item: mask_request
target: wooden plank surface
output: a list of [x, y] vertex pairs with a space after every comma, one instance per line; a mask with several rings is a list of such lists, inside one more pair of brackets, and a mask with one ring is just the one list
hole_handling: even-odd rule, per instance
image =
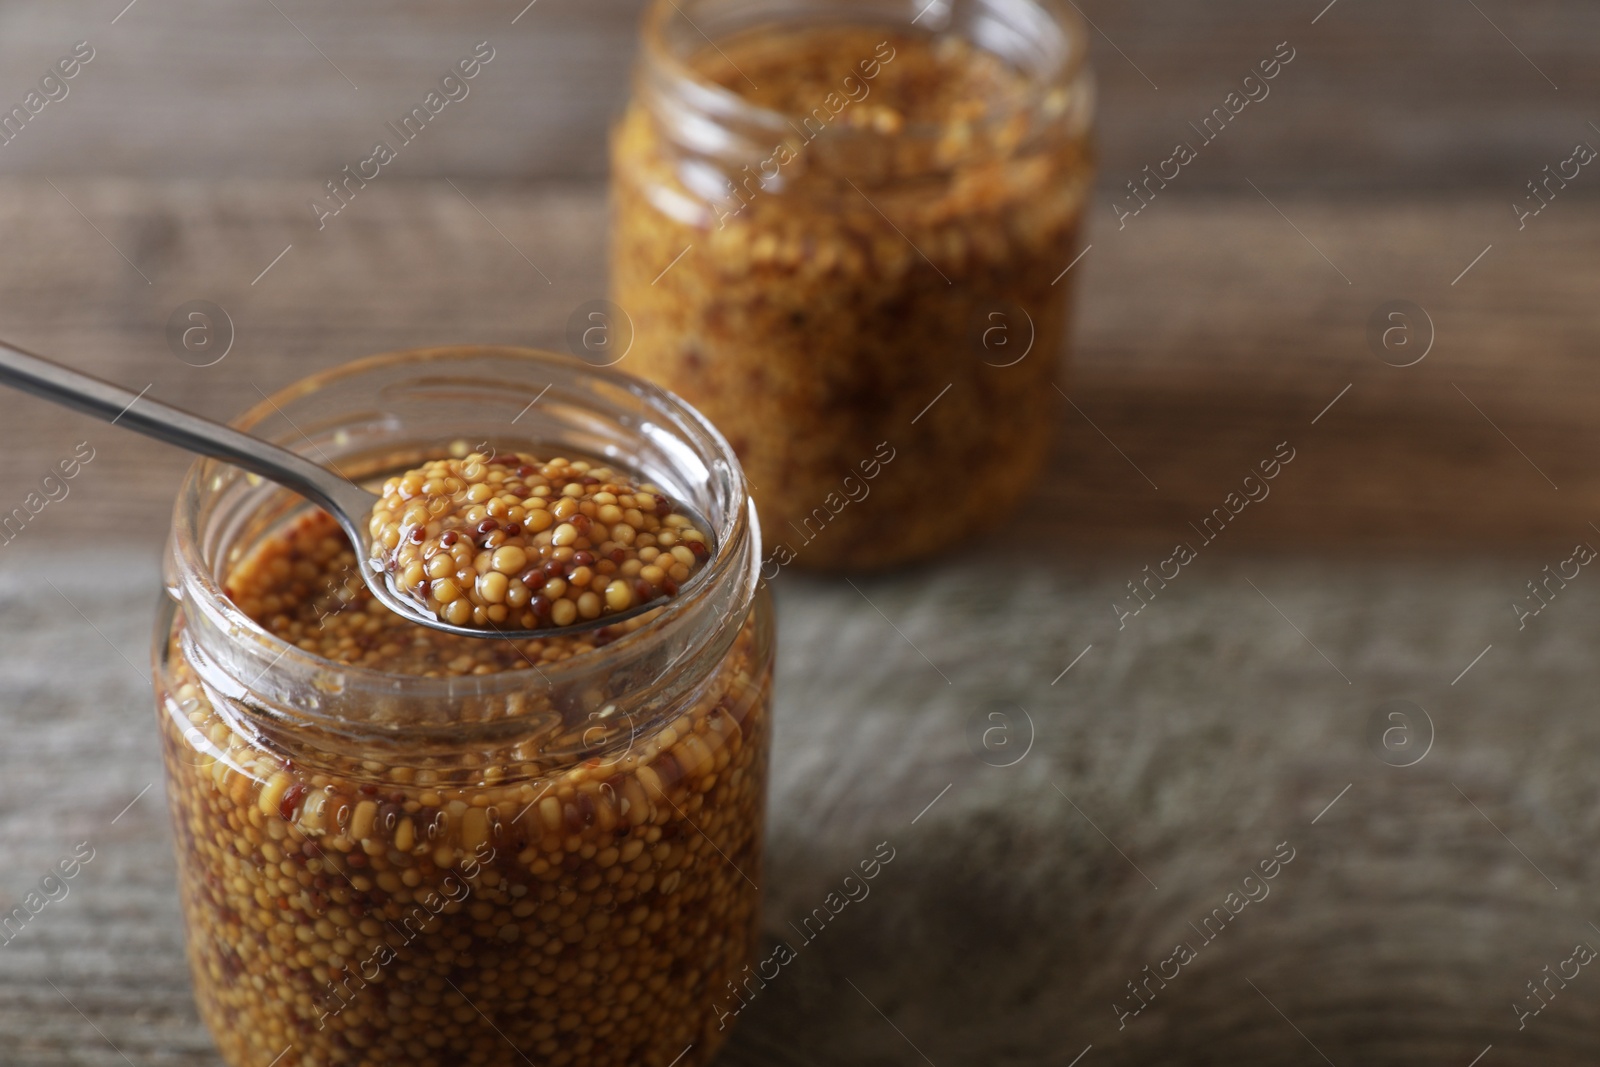
[[[331, 6], [300, 0], [218, 6], [205, 0], [99, 0], [89, 5], [17, 0], [0, 8], [0, 101], [14, 104], [75, 41], [88, 40], [98, 52], [64, 101], [47, 106], [24, 136], [0, 150], [0, 173], [302, 177], [303, 200], [418, 100], [477, 41], [490, 40], [498, 53], [461, 106], [454, 105], [394, 167], [408, 177], [546, 178], [601, 174], [605, 163], [604, 131], [625, 98], [640, 0], [460, 0], [447, 4], [361, 0]], [[1285, 185], [1364, 190], [1494, 188], [1507, 203], [1589, 129], [1600, 76], [1592, 59], [1600, 11], [1577, 0], [1484, 0], [1468, 3], [1238, 0], [1223, 4], [1084, 0], [1099, 76], [1103, 187], [1111, 191], [1157, 162], [1284, 40], [1297, 52], [1264, 101], [1251, 105], [1182, 177], [1186, 187], [1243, 190], [1248, 178], [1270, 192]]]
[[[1468, 1063], [1491, 1043], [1500, 1062], [1593, 1063], [1600, 1040], [1593, 1000], [1575, 987], [1519, 1032], [1511, 1007], [1529, 981], [1595, 934], [1595, 656], [1600, 599], [1581, 579], [1523, 632], [1509, 606], [1528, 580], [1594, 534], [1597, 377], [1589, 356], [1600, 210], [1574, 198], [1519, 235], [1494, 197], [1227, 196], [1176, 191], [1120, 232], [1099, 222], [1087, 236], [1078, 342], [1047, 496], [983, 550], [856, 583], [785, 574], [766, 931], [777, 938], [879, 840], [899, 856], [872, 897], [841, 917], [743, 1016], [728, 1064], [1063, 1064], [1092, 1044], [1083, 1064], [1316, 1062], [1313, 1045], [1336, 1064]], [[450, 341], [559, 345], [570, 310], [602, 290], [604, 205], [591, 187], [393, 181], [320, 235], [303, 225], [295, 180], [184, 182], [6, 179], [0, 183], [0, 336], [221, 417], [293, 379], [363, 353]], [[97, 850], [70, 893], [0, 951], [0, 1023], [8, 1065], [216, 1065], [188, 998], [164, 807], [143, 663], [170, 500], [185, 461], [172, 452], [17, 396], [0, 397], [0, 493], [19, 501], [51, 462], [88, 439], [97, 459], [0, 557], [0, 902], [14, 902], [80, 840]], [[1125, 627], [1111, 604], [1284, 439], [1298, 451], [1273, 488]], [[1126, 989], [1284, 840], [1297, 852], [1279, 881], [1143, 1013], [1117, 1028]], [[236, 348], [215, 367], [193, 368], [170, 353], [162, 329], [174, 306], [201, 297], [226, 306], [237, 326]], [[1428, 308], [1439, 340], [1416, 367], [1391, 368], [1368, 350], [1364, 324], [1374, 306], [1399, 296]], [[1371, 716], [1389, 699], [1413, 700], [1430, 715], [1433, 746], [1414, 768], [1385, 766], [1373, 744]], [[1026, 708], [1034, 745], [1014, 768], [978, 760], [969, 737], [990, 699]]]
[[[1490, 1043], [1511, 1062], [1592, 1064], [1597, 1045], [1594, 1001], [1575, 988], [1519, 1033], [1511, 1007], [1543, 966], [1568, 958], [1596, 911], [1595, 669], [1587, 640], [1600, 622], [1600, 599], [1584, 588], [1524, 636], [1501, 607], [1528, 569], [1508, 563], [1417, 564], [1209, 559], [1120, 633], [1103, 607], [1122, 592], [1123, 570], [1055, 556], [1024, 584], [996, 593], [994, 569], [1023, 562], [1018, 550], [858, 585], [786, 578], [778, 592], [783, 632], [764, 929], [781, 938], [881, 841], [896, 851], [869, 898], [849, 907], [742, 1014], [726, 1064], [920, 1063], [910, 1044], [937, 1064], [1059, 1065], [1090, 1044], [1099, 1063], [1308, 1063], [1307, 1037], [1335, 1063], [1467, 1063]], [[70, 890], [0, 951], [0, 1028], [19, 1067], [125, 1063], [217, 1067], [189, 1000], [148, 691], [137, 668], [158, 578], [149, 554], [119, 551], [85, 562], [68, 551], [28, 549], [27, 564], [0, 571], [0, 621], [7, 635], [0, 693], [7, 720], [0, 802], [0, 900], [13, 903], [80, 840], [97, 850]], [[1284, 841], [1296, 858], [1148, 1009], [1119, 1029], [1116, 1005], [1131, 1007], [1126, 986], [1159, 961]], [[1412, 768], [1385, 766], [1373, 745], [1372, 713], [1396, 697], [1426, 709], [1432, 749]], [[969, 739], [993, 699], [1027, 710], [1010, 720], [1021, 761], [1001, 768], [977, 760]]]
[[[1154, 203], [1122, 232], [1100, 220], [1087, 233], [1075, 354], [1063, 372], [1059, 450], [1036, 519], [1051, 539], [1083, 551], [1161, 547], [1209, 513], [1278, 442], [1289, 440], [1300, 458], [1273, 498], [1227, 532], [1236, 547], [1388, 547], [1430, 552], [1509, 546], [1539, 551], [1579, 536], [1600, 492], [1595, 411], [1600, 385], [1592, 350], [1600, 211], [1584, 200], [1560, 201], [1520, 234], [1489, 196], [1430, 200], [1306, 197], [1262, 198], [1177, 194]], [[0, 260], [0, 327], [8, 339], [225, 418], [296, 378], [370, 352], [454, 342], [508, 343], [561, 348], [572, 310], [604, 292], [604, 205], [597, 193], [566, 187], [395, 182], [374, 187], [322, 233], [300, 217], [294, 182], [158, 183], [9, 179], [0, 184], [0, 227], [14, 251]], [[97, 460], [95, 488], [130, 535], [152, 544], [162, 535], [183, 458], [161, 446], [129, 438]], [[8, 397], [0, 435], [18, 491], [90, 430], [40, 405]], [[237, 331], [233, 350], [217, 365], [198, 369], [173, 356], [163, 330], [174, 308], [200, 298], [226, 308]], [[1432, 321], [1437, 340], [1420, 364], [1398, 369], [1368, 347], [1367, 320], [1378, 306], [1398, 297], [1418, 302]], [[39, 524], [53, 540], [98, 536], [65, 518]]]

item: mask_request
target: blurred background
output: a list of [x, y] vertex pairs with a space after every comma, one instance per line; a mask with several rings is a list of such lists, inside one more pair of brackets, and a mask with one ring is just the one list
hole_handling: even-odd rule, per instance
[[[899, 851], [881, 884], [742, 1017], [727, 1063], [1446, 1063], [1594, 1063], [1600, 1036], [1589, 972], [1535, 1003], [1527, 985], [1600, 936], [1596, 875], [1600, 581], [1580, 571], [1527, 618], [1529, 586], [1600, 538], [1600, 374], [1595, 370], [1600, 172], [1573, 162], [1600, 145], [1600, 7], [1556, 0], [1238, 0], [1209, 4], [1080, 0], [1098, 78], [1099, 182], [1075, 276], [1080, 304], [1052, 475], [1023, 515], [980, 547], [913, 570], [855, 582], [785, 574], [766, 925], [775, 937], [883, 839]], [[93, 56], [0, 146], [0, 338], [221, 419], [312, 372], [369, 353], [461, 341], [564, 348], [569, 315], [605, 292], [607, 131], [626, 100], [640, 4], [615, 0], [311, 5], [298, 0], [123, 0], [69, 5], [17, 0], [0, 8], [0, 109], [23, 103], [62, 56]], [[0, 951], [0, 1060], [21, 1065], [216, 1063], [189, 999], [145, 665], [162, 546], [185, 456], [20, 396], [0, 395], [0, 513], [20, 503], [55, 461], [91, 441], [94, 461], [0, 556], [0, 910], [11, 906], [80, 839], [98, 849], [71, 895]], [[495, 50], [482, 75], [322, 230], [308, 204], [482, 40]], [[1283, 841], [1297, 851], [1273, 890], [1134, 1018], [1128, 987]], [[1272, 488], [1134, 619], [1112, 606], [1282, 441], [1296, 454]], [[1295, 58], [1201, 155], [1132, 217], [1134, 183], [1285, 41]], [[231, 343], [214, 363], [173, 344], [168, 321], [193, 300], [224, 309]], [[1010, 763], [971, 738], [998, 699], [1025, 755]], [[1390, 701], [1405, 701], [1404, 739], [1388, 733]]]
[[[1591, 476], [1577, 446], [1590, 377], [1577, 349], [1585, 335], [1587, 184], [1580, 176], [1558, 192], [1563, 203], [1520, 227], [1513, 205], [1595, 131], [1595, 73], [1587, 45], [1600, 13], [1580, 4], [1339, 3], [1323, 11], [1275, 3], [1086, 5], [1099, 81], [1100, 196], [1091, 210], [1075, 373], [1100, 404], [1084, 410], [1130, 455], [1172, 472], [1161, 497], [1142, 497], [1113, 465], [1052, 487], [1077, 539], [1127, 538], [1207, 500], [1201, 467], [1244, 457], [1270, 420], [1355, 383], [1342, 405], [1341, 446], [1371, 450], [1371, 465], [1329, 448], [1312, 457], [1323, 491], [1240, 532], [1242, 539], [1488, 543], [1564, 530], [1545, 485], [1449, 383], [1464, 391], [1564, 489], [1581, 491]], [[308, 8], [279, 0], [230, 8], [225, 19], [203, 5], [140, 0], [101, 19], [80, 7], [8, 4], [0, 49], [15, 105], [75, 42], [87, 40], [96, 56], [0, 153], [7, 245], [4, 325], [13, 341], [159, 383], [162, 395], [228, 415], [284, 381], [359, 353], [452, 340], [562, 345], [567, 314], [603, 289], [605, 135], [627, 96], [639, 3], [543, 0], [522, 11], [484, 3]], [[309, 202], [481, 40], [497, 50], [487, 73], [360, 196], [364, 202], [318, 232]], [[1286, 74], [1121, 230], [1115, 203], [1283, 40], [1297, 53]], [[1400, 375], [1370, 357], [1363, 328], [1367, 315], [1390, 298], [1426, 307], [1440, 336], [1434, 357]], [[239, 340], [229, 359], [199, 375], [168, 358], [163, 326], [173, 309], [194, 298], [223, 305]], [[157, 462], [177, 471], [182, 459], [131, 440], [106, 467]], [[148, 532], [165, 523], [166, 502], [122, 501]], [[27, 404], [18, 441], [59, 423], [56, 413]], [[1506, 507], [1476, 508], [1465, 497], [1490, 485]]]

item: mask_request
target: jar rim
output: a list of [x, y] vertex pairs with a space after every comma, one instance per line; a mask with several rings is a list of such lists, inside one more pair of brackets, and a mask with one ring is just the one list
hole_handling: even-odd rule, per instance
[[[728, 477], [724, 513], [705, 516], [714, 528], [712, 554], [694, 588], [669, 602], [645, 625], [593, 650], [534, 668], [549, 684], [594, 668], [598, 656], [616, 655], [693, 617], [714, 591], [729, 581], [746, 588], [743, 600], [752, 598], [759, 579], [759, 553], [748, 548], [759, 541], [759, 528], [743, 473], [729, 443], [703, 415], [671, 391], [624, 372], [596, 368], [582, 360], [552, 352], [516, 346], [470, 344], [399, 350], [363, 357], [302, 378], [268, 395], [229, 421], [236, 428], [252, 432], [273, 414], [288, 418], [282, 407], [338, 382], [384, 368], [495, 358], [522, 360], [577, 372], [622, 388], [679, 427], [691, 430]], [[224, 470], [241, 472], [217, 460], [199, 458], [187, 470], [174, 507], [173, 538], [169, 556], [183, 568], [181, 576], [168, 579], [168, 587], [186, 611], [198, 609], [210, 627], [228, 636], [230, 646], [278, 676], [298, 675], [315, 685], [335, 675], [344, 686], [390, 692], [402, 685], [408, 699], [491, 697], [528, 686], [529, 672], [519, 668], [490, 674], [431, 677], [344, 663], [305, 650], [272, 633], [243, 612], [226, 593], [215, 571], [223, 564], [209, 558], [203, 527], [205, 500], [220, 489], [215, 477]]]
[[[668, 24], [673, 18], [683, 18], [714, 48], [718, 47], [715, 38], [698, 29], [677, 0], [651, 0], [641, 21], [641, 66], [656, 64], [677, 84], [695, 97], [705, 112], [757, 127], [792, 133], [792, 114], [753, 103], [747, 96], [713, 82], [667, 46]], [[1050, 68], [1037, 72], [1041, 85], [1070, 84], [1086, 68], [1088, 56], [1086, 20], [1068, 0], [979, 0], [985, 3], [1011, 3], [1034, 9], [1058, 31], [1062, 46]], [[856, 18], [858, 24], [880, 23], [911, 29], [927, 11], [939, 5], [940, 0], [933, 0], [925, 5], [910, 3], [907, 14], [921, 6], [921, 14], [898, 19]], [[975, 125], [984, 126], [1007, 121], [1012, 113], [990, 113], [978, 119]], [[932, 133], [938, 128], [928, 123], [910, 123], [897, 136], [904, 136], [905, 131]], [[883, 137], [874, 130], [853, 128], [840, 131], [846, 136]], [[755, 21], [747, 29], [764, 24]], [[946, 11], [954, 4], [946, 0]]]

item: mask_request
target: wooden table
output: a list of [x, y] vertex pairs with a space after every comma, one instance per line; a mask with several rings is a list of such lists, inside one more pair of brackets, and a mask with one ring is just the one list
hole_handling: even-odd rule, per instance
[[[1520, 1030], [1512, 1006], [1584, 941], [1600, 948], [1596, 703], [1600, 581], [1584, 571], [1522, 629], [1512, 603], [1581, 541], [1600, 546], [1600, 375], [1592, 359], [1600, 204], [1578, 184], [1520, 231], [1507, 203], [1579, 138], [1593, 97], [1592, 12], [1547, 2], [1512, 11], [1341, 4], [1321, 14], [1256, 3], [1225, 13], [1084, 5], [1129, 60], [1096, 38], [1106, 92], [1105, 185], [1079, 267], [1082, 310], [1048, 491], [1001, 539], [923, 567], [855, 582], [785, 573], [778, 586], [781, 646], [765, 929], [780, 938], [881, 841], [896, 860], [742, 1015], [727, 1064], [1501, 1064], [1593, 1064], [1600, 1049], [1599, 975], [1584, 969]], [[588, 146], [562, 174], [469, 137], [374, 186], [320, 233], [304, 205], [321, 167], [365, 118], [316, 110], [312, 134], [263, 108], [255, 113], [284, 167], [226, 167], [153, 118], [124, 129], [108, 89], [83, 84], [82, 129], [0, 162], [0, 336], [221, 418], [292, 380], [361, 354], [454, 341], [561, 347], [569, 313], [603, 291], [604, 203], [594, 184], [596, 103], [573, 89]], [[0, 512], [21, 501], [51, 464], [87, 440], [96, 459], [0, 556], [0, 911], [12, 906], [81, 841], [95, 850], [69, 890], [0, 950], [0, 1062], [22, 1066], [218, 1064], [190, 1000], [145, 665], [169, 510], [185, 457], [27, 399], [0, 396]], [[1284, 36], [1303, 43], [1304, 83], [1261, 105], [1260, 123], [1119, 230], [1109, 201], [1181, 124]], [[1125, 584], [1165, 558], [1282, 441], [1296, 454], [1271, 487], [1135, 616]], [[148, 0], [115, 25], [131, 42], [104, 55], [136, 114], [163, 99], [123, 65], [210, 34], [193, 8]], [[226, 307], [238, 336], [225, 360], [201, 369], [174, 357], [163, 332], [172, 309], [198, 298]], [[1392, 367], [1367, 342], [1374, 310], [1401, 298], [1425, 308], [1435, 340], [1421, 363]], [[553, 3], [541, 56], [597, 41], [613, 75], [625, 62], [627, 3], [586, 20]], [[1213, 941], [1196, 928], [1273, 852], [1294, 857]], [[284, 5], [339, 60], [373, 28]], [[1199, 948], [1138, 1015], [1128, 985], [1165, 968], [1182, 939]], [[367, 73], [399, 91], [432, 69], [435, 48], [390, 69], [369, 56]], [[26, 8], [25, 40], [73, 39], [57, 9]], [[280, 51], [304, 45], [266, 9], [241, 17]], [[238, 83], [214, 82], [226, 105], [272, 89], [247, 65]], [[313, 55], [284, 100], [337, 82]], [[407, 9], [398, 22], [421, 41], [436, 16]], [[975, 747], [998, 700], [1010, 731]], [[476, 2], [466, 12], [497, 26], [514, 14]], [[224, 35], [206, 63], [250, 51]]]
[[[1467, 1062], [1488, 1044], [1551, 1062], [1593, 1062], [1593, 1012], [1580, 984], [1518, 1034], [1510, 1004], [1542, 967], [1592, 937], [1595, 815], [1592, 639], [1600, 608], [1583, 575], [1521, 632], [1510, 602], [1594, 531], [1596, 378], [1580, 358], [1600, 212], [1574, 201], [1558, 229], [1508, 235], [1492, 201], [1278, 199], [1293, 226], [1260, 199], [1202, 197], [1090, 235], [1080, 334], [1050, 493], [1006, 541], [923, 568], [856, 582], [785, 575], [767, 928], [778, 937], [871, 847], [887, 839], [900, 857], [867, 900], [851, 908], [746, 1014], [729, 1063], [912, 1062], [907, 1037], [934, 1063], [1058, 1063], [1091, 1043], [1101, 1062], [1307, 1062], [1306, 1036], [1334, 1062]], [[291, 183], [59, 182], [61, 191], [152, 280], [147, 283], [46, 183], [5, 182], [0, 229], [21, 250], [3, 261], [6, 337], [222, 417], [289, 380], [360, 353], [453, 340], [559, 345], [567, 313], [601, 288], [599, 197], [562, 188], [464, 185], [461, 191], [552, 279], [547, 285], [450, 185], [393, 183], [322, 241], [295, 231]], [[0, 704], [6, 719], [0, 798], [4, 901], [15, 901], [80, 840], [96, 850], [70, 892], [0, 951], [0, 1033], [15, 1035], [22, 1064], [145, 1063], [214, 1063], [189, 1001], [144, 666], [167, 513], [183, 456], [15, 397], [0, 428], [13, 497], [81, 440], [97, 451], [71, 491], [0, 552]], [[1112, 1004], [1283, 841], [1296, 851], [1266, 900], [1252, 906], [1123, 1032]], [[1250, 506], [1138, 615], [1117, 623], [1126, 582], [1157, 562], [1280, 441], [1296, 449], [1266, 500]], [[1366, 314], [1396, 293], [1417, 299], [1437, 323], [1436, 348], [1416, 367], [1388, 367], [1366, 348]], [[213, 368], [188, 367], [166, 349], [165, 312], [193, 297], [223, 304], [238, 326], [235, 349]], [[1431, 720], [1432, 750], [1414, 767], [1385, 766], [1368, 720], [1391, 698], [1420, 704]], [[991, 700], [1012, 701], [1017, 744], [1034, 737], [1020, 764], [998, 769], [974, 756], [969, 736]], [[1452, 288], [1451, 279], [1488, 243], [1497, 246]], [[1355, 282], [1347, 286], [1294, 226]], [[296, 247], [252, 285], [286, 243]]]

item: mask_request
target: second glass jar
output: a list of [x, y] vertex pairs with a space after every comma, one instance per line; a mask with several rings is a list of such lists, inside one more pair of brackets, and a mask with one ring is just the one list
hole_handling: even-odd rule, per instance
[[1091, 177], [1092, 86], [1080, 23], [1058, 0], [964, 0], [923, 5], [869, 0], [846, 5], [819, 0], [658, 0], [647, 12], [633, 99], [613, 137], [612, 294], [634, 327], [627, 369], [670, 387], [706, 414], [726, 434], [745, 467], [765, 528], [767, 574], [787, 565], [847, 569], [881, 567], [938, 551], [1006, 518], [1040, 476], [1062, 400], [1052, 387], [1068, 326], [1072, 261]]

